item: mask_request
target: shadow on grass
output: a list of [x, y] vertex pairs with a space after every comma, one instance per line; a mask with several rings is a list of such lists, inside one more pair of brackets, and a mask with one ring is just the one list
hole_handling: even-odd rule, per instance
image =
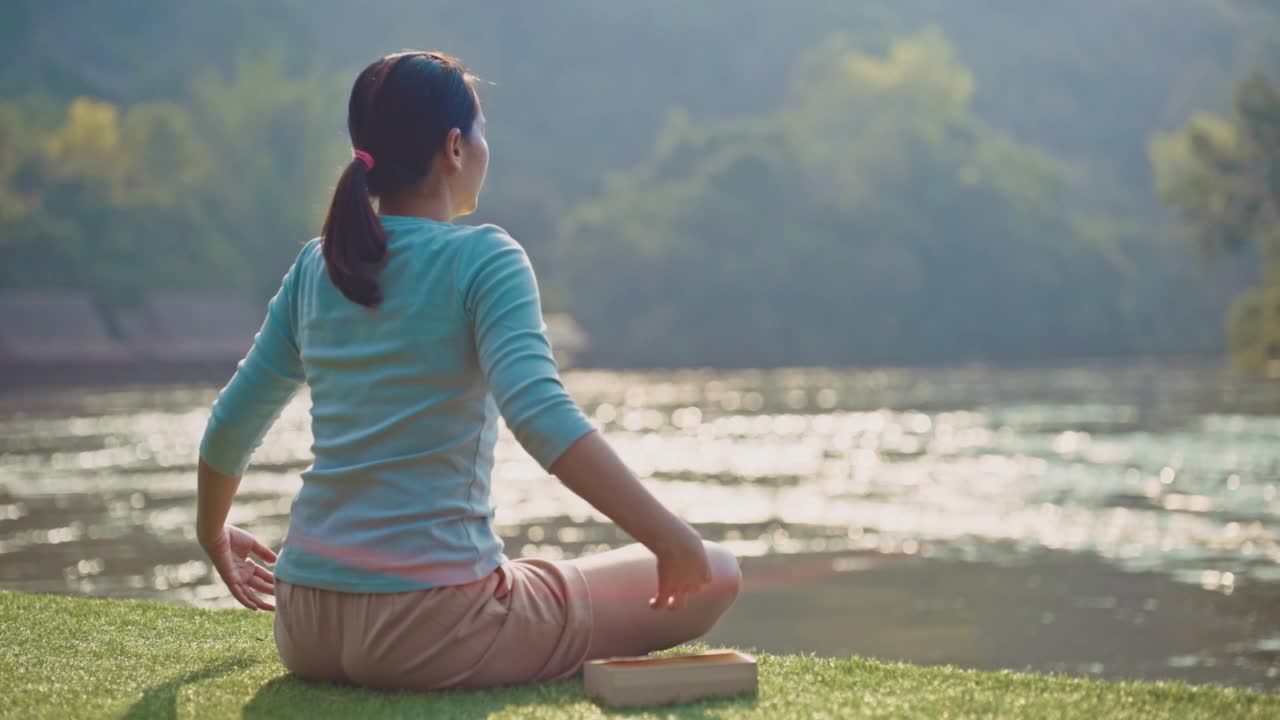
[[726, 716], [728, 711], [734, 710], [745, 713], [756, 708], [758, 701], [758, 694], [736, 696], [701, 700], [691, 704], [675, 704], [667, 705], [619, 708], [612, 708], [601, 705], [600, 709], [605, 712], [624, 717], [638, 715], [655, 714], [660, 716], [694, 720], [705, 718], [721, 718]]
[[176, 705], [177, 695], [181, 688], [187, 685], [219, 677], [245, 669], [257, 663], [256, 659], [240, 658], [221, 662], [172, 680], [147, 690], [139, 700], [130, 707], [123, 717], [127, 720], [135, 720], [159, 718], [176, 718]]
[[573, 705], [583, 700], [580, 683], [570, 681], [538, 685], [507, 687], [487, 690], [392, 691], [302, 680], [291, 674], [284, 674], [266, 682], [243, 708], [243, 717], [247, 720], [287, 717], [328, 718], [371, 717], [482, 717], [510, 706], [533, 706], [552, 708]]
[[[484, 690], [451, 690], [418, 692], [377, 690], [301, 680], [289, 673], [267, 681], [243, 708], [243, 719], [248, 720], [288, 717], [326, 718], [422, 717], [443, 718], [465, 718], [482, 717], [511, 707], [528, 707], [567, 713], [570, 706], [596, 705], [583, 694], [581, 679]], [[676, 705], [642, 708], [598, 709], [624, 716], [655, 712], [680, 718], [704, 718], [731, 709], [747, 710], [756, 706], [757, 698], [754, 694], [730, 698], [709, 699], [690, 705]]]

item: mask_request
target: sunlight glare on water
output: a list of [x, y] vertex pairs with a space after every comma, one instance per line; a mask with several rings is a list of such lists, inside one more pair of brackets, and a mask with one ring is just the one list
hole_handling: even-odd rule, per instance
[[[1037, 548], [1095, 553], [1125, 567], [1157, 570], [1224, 593], [1251, 579], [1280, 580], [1279, 419], [1266, 397], [1216, 375], [1164, 369], [1117, 371], [866, 371], [804, 370], [658, 373], [574, 372], [565, 377], [571, 391], [637, 474], [675, 511], [742, 555], [860, 550], [966, 559], [998, 559]], [[204, 604], [227, 601], [192, 554], [196, 450], [216, 388], [180, 386], [165, 388], [63, 391], [8, 397], [0, 419], [0, 554], [5, 586], [145, 596], [150, 592]], [[496, 455], [492, 498], [509, 554], [555, 555], [603, 549], [627, 540], [599, 514], [540, 470], [504, 429]], [[257, 453], [230, 518], [277, 545], [285, 532], [290, 501], [310, 460], [309, 400], [305, 390], [286, 408]]]

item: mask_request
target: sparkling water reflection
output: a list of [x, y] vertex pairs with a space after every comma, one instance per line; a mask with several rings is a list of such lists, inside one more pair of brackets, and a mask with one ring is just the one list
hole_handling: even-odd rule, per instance
[[[676, 511], [762, 568], [775, 556], [829, 558], [811, 582], [828, 585], [835, 576], [869, 572], [866, 558], [916, 560], [902, 567], [1023, 567], [1046, 554], [1097, 559], [1107, 571], [1160, 579], [1165, 593], [1275, 596], [1280, 565], [1280, 388], [1194, 369], [1131, 367], [1105, 370], [1011, 371], [809, 370], [641, 373], [573, 372], [566, 384], [636, 472]], [[206, 606], [233, 605], [194, 546], [194, 460], [216, 387], [33, 390], [0, 395], [0, 588], [170, 599]], [[587, 505], [544, 474], [504, 431], [497, 454], [492, 492], [508, 554], [556, 558], [603, 550], [628, 540]], [[277, 546], [287, 529], [289, 503], [310, 460], [309, 399], [304, 391], [284, 412], [255, 458], [230, 518]], [[1280, 656], [1272, 608], [1208, 654], [1215, 663], [1255, 657], [1262, 665], [1227, 678], [1270, 686], [1280, 684], [1268, 670]], [[1200, 650], [1160, 659], [1172, 674], [1206, 665]], [[797, 583], [795, 572], [776, 571], [783, 585]], [[1038, 611], [1055, 617], [1076, 612], [1071, 607]], [[1090, 673], [1091, 660], [1060, 668]]]

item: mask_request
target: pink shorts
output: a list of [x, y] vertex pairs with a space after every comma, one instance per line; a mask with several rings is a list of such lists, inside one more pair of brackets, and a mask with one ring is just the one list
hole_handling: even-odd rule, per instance
[[581, 670], [591, 641], [592, 615], [586, 580], [581, 570], [571, 563], [522, 558], [504, 564], [488, 576], [468, 584], [394, 593], [349, 593], [292, 584], [276, 579], [275, 640], [284, 666], [302, 678], [390, 689], [478, 688], [562, 679]]

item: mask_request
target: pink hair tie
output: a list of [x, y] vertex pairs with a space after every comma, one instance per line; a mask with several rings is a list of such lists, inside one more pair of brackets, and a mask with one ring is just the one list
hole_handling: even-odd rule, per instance
[[374, 159], [372, 155], [362, 150], [357, 149], [353, 151], [353, 157], [362, 161], [367, 167], [367, 169], [372, 170], [375, 165]]

